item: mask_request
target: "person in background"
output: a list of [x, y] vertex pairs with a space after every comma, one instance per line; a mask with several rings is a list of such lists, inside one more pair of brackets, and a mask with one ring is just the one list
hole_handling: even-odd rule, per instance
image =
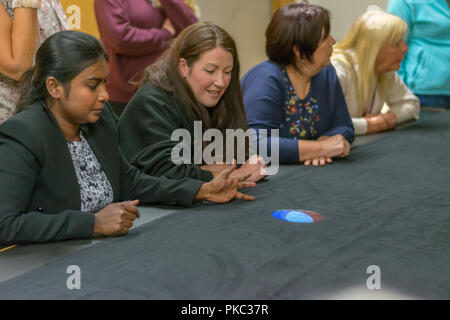
[[120, 115], [136, 89], [136, 83], [140, 82], [142, 74], [145, 68], [156, 60], [169, 45], [172, 39], [176, 37], [180, 31], [189, 25], [197, 22], [196, 12], [198, 12], [198, 7], [194, 1], [168, 0], [151, 1], [147, 0], [95, 0], [95, 13], [101, 39], [110, 57], [109, 62], [110, 77], [107, 84], [107, 88], [110, 95], [110, 103], [116, 114]]
[[399, 75], [411, 90], [420, 100], [420, 105], [430, 107], [444, 107], [450, 110], [450, 70], [449, 66], [450, 56], [450, 0], [437, 0], [429, 1], [407, 0], [389, 0], [387, 8], [387, 11], [402, 18], [408, 26], [408, 31], [405, 38], [406, 43], [409, 47], [409, 50], [399, 69]]
[[[231, 141], [224, 141], [222, 151], [218, 150], [209, 160], [202, 157], [209, 144], [203, 140], [203, 134], [196, 139], [195, 123], [200, 124], [202, 132], [212, 129], [218, 131], [223, 139], [228, 129], [247, 131], [247, 127], [239, 81], [239, 61], [236, 47], [233, 39], [225, 30], [209, 22], [200, 22], [186, 28], [175, 40], [167, 52], [156, 62], [146, 69], [145, 79], [120, 118], [118, 124], [121, 148], [129, 162], [147, 173], [157, 176], [165, 176], [171, 178], [187, 177], [209, 181], [227, 166], [227, 154], [230, 161], [235, 158], [241, 166], [231, 174], [241, 176], [244, 172], [251, 174], [250, 181], [258, 181], [264, 177], [264, 161], [256, 155], [251, 155], [246, 143], [240, 148], [237, 143], [232, 148]], [[173, 154], [180, 141], [172, 139], [173, 132], [181, 129], [189, 133], [190, 139], [183, 153], [183, 159], [174, 159]], [[197, 160], [196, 150], [202, 151]]]
[[[266, 31], [266, 50], [269, 60], [258, 64], [246, 73], [241, 81], [248, 124], [256, 130], [267, 129], [279, 129], [279, 153], [280, 163], [297, 163], [302, 162], [306, 165], [321, 166], [332, 163], [333, 159], [349, 156], [350, 144], [354, 138], [354, 131], [343, 94], [334, 67], [330, 65], [330, 58], [335, 41], [330, 32], [329, 12], [322, 7], [304, 2], [285, 5], [275, 12]], [[267, 145], [275, 143], [272, 137], [268, 136]]]
[[190, 206], [196, 201], [226, 202], [236, 198], [249, 200], [254, 198], [236, 191], [241, 187], [254, 186], [251, 182], [241, 182], [248, 177], [233, 178], [229, 176], [235, 165], [222, 171], [213, 181], [206, 182], [187, 178], [176, 180], [146, 175], [127, 163], [120, 152], [115, 115], [107, 104], [108, 94], [105, 85], [108, 74], [107, 55], [99, 41], [92, 36], [78, 31], [61, 31], [49, 37], [37, 50], [35, 67], [23, 75], [23, 93], [19, 101], [16, 114], [0, 125], [0, 243], [35, 243], [80, 238], [88, 238], [95, 234], [110, 236], [126, 234], [135, 219], [139, 217], [138, 204], [153, 203]]
[[14, 112], [19, 96], [19, 80], [23, 73], [32, 66], [35, 53], [39, 45], [52, 34], [59, 31], [68, 29], [67, 20], [59, 0], [0, 0], [0, 110], [0, 123], [9, 118]]
[[419, 118], [420, 107], [418, 99], [403, 82], [396, 72], [407, 51], [408, 47], [403, 40], [407, 27], [405, 22], [399, 18], [386, 12], [376, 6], [372, 6], [357, 19], [344, 39], [335, 46], [332, 58], [332, 62], [335, 68], [344, 93], [349, 111], [351, 115], [356, 135], [362, 135], [385, 131], [392, 129], [398, 124]]

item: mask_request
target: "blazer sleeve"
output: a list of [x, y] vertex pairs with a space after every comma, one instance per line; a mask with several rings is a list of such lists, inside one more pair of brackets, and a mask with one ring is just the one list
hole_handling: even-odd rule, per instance
[[259, 138], [261, 129], [267, 130], [267, 141], [262, 142], [271, 151], [273, 143], [279, 143], [279, 157], [280, 163], [299, 163], [298, 139], [279, 137], [277, 142], [271, 137], [271, 129], [280, 129], [283, 115], [284, 89], [282, 81], [274, 69], [274, 66], [266, 65], [264, 66], [260, 65], [249, 71], [244, 77], [241, 82], [244, 104], [248, 123], [251, 128], [255, 129]]
[[[152, 86], [144, 85], [136, 94], [130, 102], [119, 120], [119, 133], [121, 149], [125, 157], [129, 163], [146, 173], [155, 176], [164, 176], [171, 179], [180, 179], [185, 177], [205, 181], [209, 181], [213, 179], [213, 175], [210, 171], [201, 169], [200, 165], [192, 163], [174, 163], [172, 160], [172, 149], [182, 142], [172, 140], [172, 134], [175, 130], [179, 129], [183, 130], [183, 123], [186, 119], [183, 113], [169, 94]], [[191, 143], [187, 143], [187, 147], [191, 147]], [[188, 159], [193, 159], [189, 155]]]
[[117, 53], [130, 56], [137, 56], [146, 55], [159, 52], [166, 47], [167, 41], [172, 40], [172, 35], [168, 30], [158, 28], [142, 29], [131, 24], [126, 8], [126, 4], [127, 0], [95, 0], [95, 11], [100, 30], [106, 40]]
[[178, 205], [189, 207], [193, 205], [197, 193], [204, 181], [187, 178], [175, 180], [164, 177], [157, 177], [145, 174], [136, 168], [130, 165], [121, 153], [121, 180], [124, 185], [125, 194], [124, 192], [123, 199], [132, 200], [139, 199], [141, 204], [155, 204]]
[[92, 237], [95, 219], [93, 214], [74, 210], [67, 210], [54, 214], [47, 214], [37, 211], [27, 211], [35, 188], [39, 182], [40, 163], [28, 147], [10, 137], [0, 134], [0, 242], [5, 244], [12, 243], [29, 243], [44, 242], [80, 238], [87, 238]]
[[162, 8], [167, 17], [170, 19], [175, 28], [178, 33], [188, 26], [197, 22], [198, 20], [191, 9], [185, 4], [183, 0], [162, 0], [161, 3]]

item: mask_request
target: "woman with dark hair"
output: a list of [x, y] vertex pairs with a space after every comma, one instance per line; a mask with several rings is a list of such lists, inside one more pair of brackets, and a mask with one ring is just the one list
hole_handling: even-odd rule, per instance
[[[209, 22], [199, 22], [184, 29], [170, 47], [157, 62], [147, 68], [145, 80], [128, 105], [119, 120], [119, 132], [121, 148], [129, 162], [149, 174], [174, 178], [187, 177], [209, 181], [227, 165], [226, 160], [238, 159], [238, 163], [243, 165], [233, 172], [232, 176], [250, 173], [249, 181], [257, 181], [265, 176], [263, 160], [255, 155], [249, 159], [248, 138], [243, 148], [235, 148], [233, 139], [226, 140], [227, 130], [246, 130], [247, 126], [239, 82], [239, 59], [234, 41], [226, 31]], [[221, 139], [222, 153], [219, 147], [212, 154], [211, 161], [205, 161], [204, 152], [208, 147], [208, 143], [202, 140], [203, 136], [195, 131], [199, 126], [201, 131], [215, 130], [217, 139]], [[180, 130], [185, 130], [188, 136], [182, 159], [173, 158], [180, 141], [172, 137]]]
[[[279, 151], [280, 163], [295, 163], [302, 162], [306, 165], [321, 166], [331, 162], [334, 157], [346, 157], [350, 150], [350, 144], [354, 138], [353, 126], [335, 70], [330, 64], [330, 58], [335, 41], [330, 33], [329, 11], [319, 6], [307, 3], [297, 3], [284, 6], [275, 13], [266, 31], [266, 50], [269, 60], [254, 67], [242, 78], [241, 83], [248, 124], [256, 130], [267, 129], [279, 129]], [[269, 135], [266, 144], [276, 143]]]
[[86, 238], [96, 234], [108, 236], [126, 234], [139, 214], [137, 203], [154, 203], [190, 206], [195, 201], [225, 202], [235, 198], [248, 199], [253, 198], [237, 192], [237, 188], [254, 185], [228, 177], [233, 168], [226, 169], [214, 180], [207, 183], [191, 179], [173, 180], [153, 177], [142, 173], [127, 163], [120, 152], [115, 117], [109, 106], [105, 103], [108, 99], [105, 83], [108, 75], [107, 56], [99, 41], [87, 34], [74, 31], [65, 31], [55, 34], [45, 41], [37, 51], [35, 68], [24, 75], [23, 83], [27, 83], [16, 114], [0, 126], [0, 243], [14, 243], [43, 242], [76, 238]]

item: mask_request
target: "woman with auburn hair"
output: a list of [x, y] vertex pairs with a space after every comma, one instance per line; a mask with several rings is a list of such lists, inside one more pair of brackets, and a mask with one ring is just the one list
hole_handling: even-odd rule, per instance
[[[266, 50], [269, 60], [261, 63], [251, 69], [243, 78], [241, 82], [248, 122], [251, 127], [257, 130], [266, 129], [279, 129], [279, 155], [281, 163], [297, 163], [302, 162], [306, 165], [321, 166], [331, 163], [333, 158], [346, 157], [350, 151], [350, 144], [354, 138], [352, 122], [346, 106], [345, 100], [334, 69], [330, 64], [330, 58], [335, 41], [330, 32], [329, 12], [323, 7], [307, 3], [297, 3], [283, 6], [274, 14], [266, 32]], [[277, 138], [269, 136], [265, 141], [270, 145], [277, 142]]]
[[407, 26], [403, 20], [382, 10], [378, 7], [372, 6], [362, 15], [356, 21], [345, 38], [335, 46], [332, 58], [332, 62], [337, 72], [346, 100], [348, 109], [351, 115], [356, 135], [369, 134], [388, 130], [403, 122], [419, 118], [420, 107], [418, 98], [413, 94], [397, 74], [398, 70], [408, 48], [403, 39]]
[[135, 219], [139, 217], [138, 204], [152, 203], [190, 206], [196, 201], [226, 202], [236, 198], [249, 200], [254, 198], [236, 191], [241, 187], [254, 186], [253, 182], [244, 182], [229, 176], [234, 166], [224, 170], [212, 181], [206, 182], [187, 178], [176, 180], [144, 174], [126, 162], [120, 151], [115, 117], [107, 102], [109, 96], [105, 86], [108, 75], [107, 55], [99, 41], [90, 35], [75, 31], [61, 31], [48, 38], [37, 51], [35, 67], [24, 74], [22, 83], [27, 85], [22, 87], [23, 92], [16, 114], [0, 125], [0, 243], [21, 243], [44, 242], [80, 238], [88, 238], [95, 234], [110, 236], [126, 234]]
[[[247, 129], [247, 125], [239, 82], [239, 60], [234, 40], [225, 30], [209, 22], [199, 22], [184, 29], [159, 60], [146, 69], [146, 78], [120, 117], [118, 126], [122, 151], [131, 164], [152, 175], [173, 178], [187, 177], [209, 181], [228, 165], [225, 160], [237, 159], [242, 166], [233, 172], [232, 176], [246, 174], [250, 174], [249, 181], [256, 181], [264, 177], [264, 164], [261, 158], [254, 156], [249, 158], [248, 143], [242, 148], [233, 148], [225, 139], [227, 129]], [[195, 133], [195, 122], [201, 125], [203, 133], [209, 129], [218, 130], [224, 140], [222, 154], [217, 149], [213, 159], [221, 159], [213, 163], [201, 159], [197, 162], [195, 150], [203, 152], [208, 145], [205, 141], [194, 141]], [[172, 157], [174, 148], [178, 145], [178, 141], [172, 140], [172, 134], [179, 129], [187, 130], [190, 136], [188, 147], [192, 154], [183, 155], [184, 162], [176, 162]], [[231, 153], [233, 158], [225, 157]]]

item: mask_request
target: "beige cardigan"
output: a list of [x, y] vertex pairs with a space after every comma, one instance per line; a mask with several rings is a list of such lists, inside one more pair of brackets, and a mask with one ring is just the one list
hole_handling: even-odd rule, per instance
[[[397, 123], [401, 123], [415, 119], [419, 119], [420, 107], [419, 99], [412, 93], [396, 72], [388, 72], [387, 90], [383, 95], [377, 88], [371, 114], [379, 114], [383, 112], [383, 107], [385, 103], [397, 117]], [[367, 133], [367, 123], [363, 115], [369, 112], [370, 105], [365, 106], [365, 108], [358, 108], [356, 85], [352, 80], [351, 73], [347, 66], [337, 60], [333, 60], [332, 63], [336, 70], [346, 101], [349, 112], [351, 116], [355, 131], [355, 135], [363, 135]], [[356, 66], [356, 72], [359, 72]]]

